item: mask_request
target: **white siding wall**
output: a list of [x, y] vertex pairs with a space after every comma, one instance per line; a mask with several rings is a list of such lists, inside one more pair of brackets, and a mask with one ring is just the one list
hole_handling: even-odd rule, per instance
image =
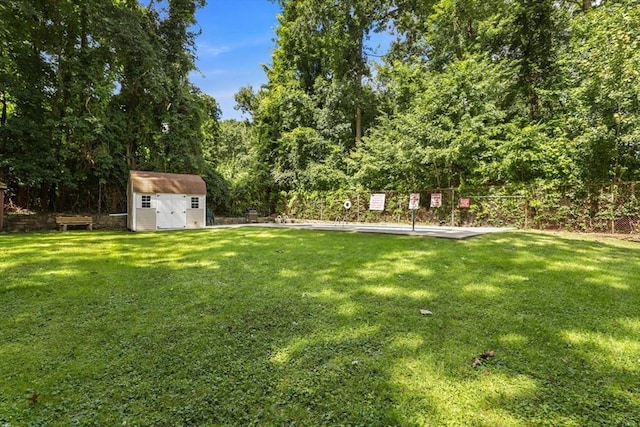
[[[137, 231], [148, 231], [157, 229], [157, 220], [156, 197], [155, 193], [151, 195], [145, 194], [135, 193], [128, 196], [129, 206], [128, 218], [129, 224], [129, 229]], [[186, 195], [186, 228], [191, 229], [202, 228], [206, 226], [206, 196], [202, 195]], [[151, 196], [151, 208], [142, 208], [142, 195], [147, 196]], [[198, 198], [198, 208], [192, 208], [192, 198]]]
[[156, 230], [156, 212], [155, 208], [149, 209], [141, 209], [136, 208], [136, 231], [141, 231]]
[[[200, 228], [205, 227], [206, 223], [205, 211], [206, 201], [205, 196], [199, 195], [187, 195], [187, 223], [186, 227], [190, 229]], [[198, 208], [192, 208], [192, 199], [198, 197]]]

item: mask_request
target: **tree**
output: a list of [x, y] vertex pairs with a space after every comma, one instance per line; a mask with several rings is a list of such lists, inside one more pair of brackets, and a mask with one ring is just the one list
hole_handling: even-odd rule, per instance
[[376, 110], [374, 91], [366, 84], [370, 71], [365, 52], [365, 43], [369, 33], [377, 28], [376, 19], [386, 12], [387, 2], [376, 2], [369, 0], [353, 0], [338, 2], [331, 0], [314, 1], [308, 0], [297, 1], [281, 0], [282, 13], [279, 17], [280, 25], [276, 31], [277, 45], [273, 55], [273, 65], [266, 70], [269, 82], [254, 95], [245, 89], [235, 96], [244, 112], [251, 110], [254, 123], [258, 131], [258, 153], [270, 174], [271, 192], [290, 189], [298, 185], [322, 187], [345, 184], [346, 157], [360, 142], [365, 128], [372, 122]]
[[557, 10], [553, 0], [519, 0], [514, 3], [513, 19], [511, 24], [508, 28], [512, 36], [510, 43], [508, 56], [516, 61], [518, 69], [517, 73], [517, 87], [526, 102], [530, 120], [534, 122], [542, 119], [543, 114], [541, 102], [541, 92], [552, 89], [554, 82], [554, 77], [559, 75], [556, 58], [558, 53], [559, 39], [562, 33], [558, 25]]
[[400, 62], [389, 64], [390, 69], [384, 72], [388, 97], [402, 99], [404, 108], [382, 118], [353, 157], [358, 171], [356, 175], [357, 182], [367, 188], [397, 189], [408, 191], [424, 188], [456, 186], [468, 182], [486, 183], [483, 171], [490, 167], [495, 151], [503, 136], [505, 112], [500, 108], [504, 95], [506, 70], [499, 64], [493, 64], [476, 56], [466, 56], [451, 63], [444, 72], [428, 71], [425, 64], [404, 64]]
[[90, 2], [71, 0], [14, 0], [0, 3], [1, 30], [12, 34], [0, 40], [0, 175], [6, 180], [22, 206], [54, 210], [99, 210], [104, 199], [113, 210], [123, 205], [127, 168], [144, 168], [182, 172], [202, 172], [204, 167], [202, 152], [203, 130], [218, 118], [214, 100], [207, 99], [187, 81], [188, 72], [194, 68], [194, 34], [190, 31], [197, 7], [204, 5], [202, 0], [169, 0], [166, 13], [156, 9], [154, 1], [144, 8], [135, 0], [97, 0]]
[[640, 68], [640, 13], [634, 1], [607, 2], [577, 17], [573, 22], [571, 48], [566, 57], [567, 75], [571, 76], [567, 92], [567, 119], [569, 138], [576, 140], [583, 179], [596, 182], [640, 179], [640, 80], [637, 73]]

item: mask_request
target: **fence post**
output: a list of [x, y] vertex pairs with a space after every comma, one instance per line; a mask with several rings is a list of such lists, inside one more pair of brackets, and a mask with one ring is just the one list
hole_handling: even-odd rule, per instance
[[451, 226], [455, 226], [455, 189], [453, 188], [451, 188], [451, 205], [452, 203], [451, 212]]
[[616, 188], [615, 182], [614, 182], [611, 187], [611, 233], [615, 235], [615, 222], [616, 224], [615, 215], [615, 204], [616, 200], [615, 196]]

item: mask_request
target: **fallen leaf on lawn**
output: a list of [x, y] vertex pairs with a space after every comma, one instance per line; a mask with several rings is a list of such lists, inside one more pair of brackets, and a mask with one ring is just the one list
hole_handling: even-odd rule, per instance
[[38, 396], [39, 398], [39, 393], [34, 391], [32, 395], [26, 399], [32, 404], [36, 404], [37, 402]]
[[487, 351], [486, 351], [479, 356], [484, 359], [491, 358], [495, 356], [495, 351], [491, 350]]

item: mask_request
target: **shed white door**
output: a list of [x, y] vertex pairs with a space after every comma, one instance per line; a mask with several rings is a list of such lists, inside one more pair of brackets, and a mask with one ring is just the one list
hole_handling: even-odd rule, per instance
[[157, 215], [156, 220], [158, 229], [175, 229], [186, 228], [186, 217], [187, 199], [186, 195], [164, 194], [157, 194], [157, 201], [156, 205]]

